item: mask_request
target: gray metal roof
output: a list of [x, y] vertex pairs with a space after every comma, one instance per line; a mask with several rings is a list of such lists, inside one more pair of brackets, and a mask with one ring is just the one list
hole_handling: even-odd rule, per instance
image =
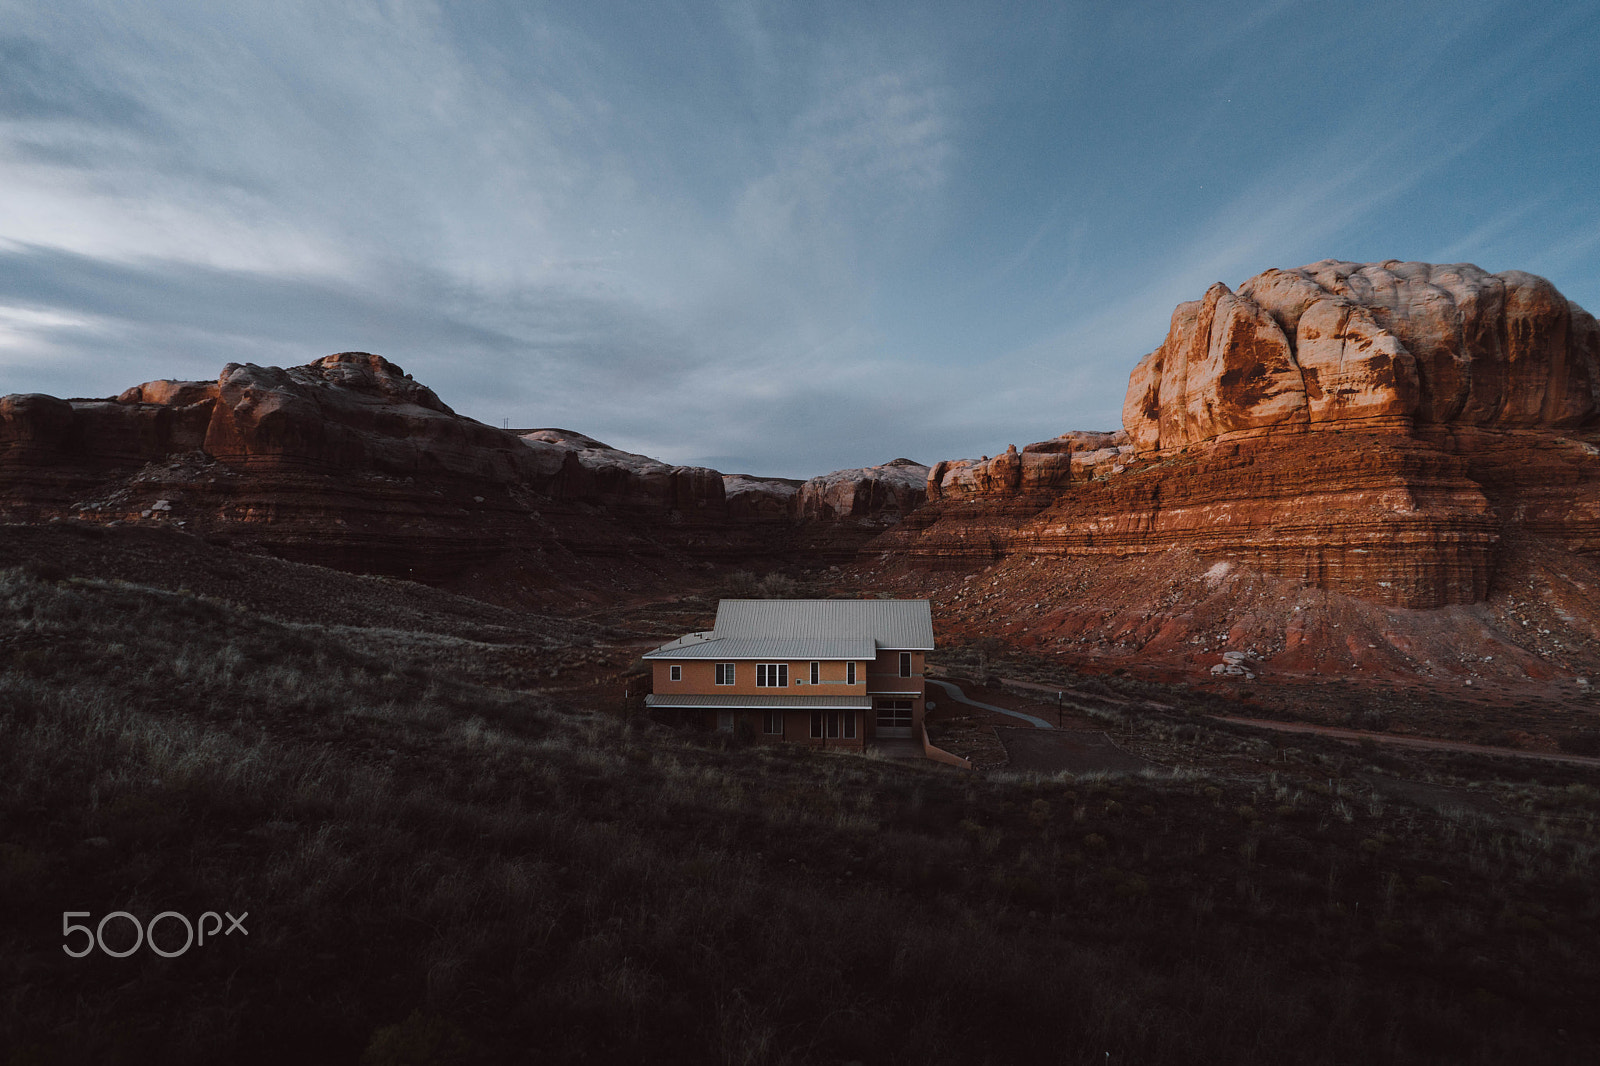
[[646, 659], [658, 657], [683, 657], [692, 658], [701, 657], [691, 654], [690, 649], [714, 639], [712, 632], [695, 632], [666, 643], [641, 657]]
[[646, 695], [646, 706], [653, 707], [704, 709], [744, 709], [767, 710], [785, 709], [806, 710], [872, 710], [872, 701], [869, 697], [836, 696], [708, 695], [682, 694], [653, 694]]
[[845, 639], [749, 637], [697, 639], [699, 635], [695, 634], [664, 645], [644, 655], [644, 659], [665, 658], [680, 660], [712, 660], [725, 661], [759, 659], [776, 661], [795, 660], [835, 661], [840, 660], [872, 660], [876, 654], [876, 647], [871, 639]]
[[728, 599], [720, 601], [714, 633], [721, 638], [777, 638], [791, 640], [825, 640], [858, 639], [873, 641], [878, 649], [933, 651], [934, 643], [929, 600], [837, 599], [813, 600], [761, 599]]

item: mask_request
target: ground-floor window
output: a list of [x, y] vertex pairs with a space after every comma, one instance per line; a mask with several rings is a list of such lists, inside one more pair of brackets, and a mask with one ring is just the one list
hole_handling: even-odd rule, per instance
[[875, 701], [877, 724], [880, 729], [889, 728], [908, 728], [913, 725], [912, 700], [906, 699], [880, 699]]
[[763, 732], [768, 735], [783, 735], [783, 724], [784, 716], [782, 711], [766, 711], [764, 715]]
[[811, 715], [811, 737], [819, 739], [824, 738], [833, 738], [854, 739], [857, 735], [857, 717], [854, 711], [832, 711], [828, 712], [814, 711]]

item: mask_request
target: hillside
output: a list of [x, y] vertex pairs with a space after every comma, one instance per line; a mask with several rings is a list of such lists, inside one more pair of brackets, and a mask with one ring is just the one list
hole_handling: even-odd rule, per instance
[[[1600, 1035], [1590, 1002], [1600, 935], [1592, 891], [1600, 795], [1572, 771], [1445, 756], [1402, 756], [1309, 739], [1284, 748], [1174, 709], [1139, 713], [1109, 688], [1103, 719], [1129, 745], [1169, 762], [1142, 774], [976, 774], [816, 752], [731, 746], [620, 715], [620, 701], [563, 697], [505, 658], [518, 648], [556, 655], [548, 622], [386, 579], [358, 578], [121, 529], [94, 534], [56, 529], [28, 535], [36, 561], [0, 572], [0, 700], [1, 952], [10, 993], [0, 1006], [0, 1041], [14, 1062], [548, 1061], [967, 1062], [1344, 1062], [1373, 1054], [1394, 1062], [1581, 1061]], [[170, 959], [63, 956], [60, 910], [248, 914], [247, 932]], [[565, 650], [620, 678], [637, 632], [570, 629]], [[130, 579], [155, 562], [152, 546], [188, 565], [201, 585], [180, 591]], [[182, 931], [169, 923], [161, 943], [176, 952]], [[320, 586], [327, 601], [294, 606]]]

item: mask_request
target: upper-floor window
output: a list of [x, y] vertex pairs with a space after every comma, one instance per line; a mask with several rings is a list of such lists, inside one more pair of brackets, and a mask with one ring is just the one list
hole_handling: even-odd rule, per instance
[[682, 680], [682, 669], [681, 665], [671, 665], [669, 668], [669, 680], [676, 682]]
[[715, 685], [735, 685], [735, 663], [716, 663], [715, 668]]
[[809, 684], [816, 685], [820, 683], [820, 662], [811, 662], [809, 665]]
[[854, 660], [846, 663], [846, 684], [853, 685], [857, 683], [857, 664]]
[[763, 663], [757, 665], [757, 687], [788, 687], [788, 663]]
[[908, 652], [901, 652], [899, 656], [899, 676], [908, 678], [912, 676], [912, 655]]

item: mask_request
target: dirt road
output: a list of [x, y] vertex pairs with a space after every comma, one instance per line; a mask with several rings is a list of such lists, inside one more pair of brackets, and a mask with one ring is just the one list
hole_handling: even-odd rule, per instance
[[1312, 734], [1337, 739], [1355, 741], [1371, 740], [1377, 743], [1428, 750], [1523, 758], [1600, 768], [1600, 758], [1559, 753], [1549, 753], [1452, 741], [1369, 732], [1329, 726], [1232, 716], [1209, 716], [1216, 720], [1288, 733]]
[[[1308, 734], [1356, 742], [1370, 740], [1376, 743], [1427, 750], [1530, 759], [1572, 765], [1600, 768], [1600, 758], [1562, 753], [1551, 753], [1446, 740], [1381, 733], [1305, 723], [1235, 716], [1213, 715], [1214, 720], [1282, 732]], [[1091, 695], [1060, 686], [1052, 686], [1016, 679], [1004, 678], [1002, 683], [1021, 690], [1048, 694], [1064, 690], [1069, 697], [1124, 706], [1132, 702], [1125, 699]], [[1177, 709], [1168, 705], [1144, 704], [1149, 707], [1172, 711]], [[1069, 699], [1069, 705], [1077, 705]]]

